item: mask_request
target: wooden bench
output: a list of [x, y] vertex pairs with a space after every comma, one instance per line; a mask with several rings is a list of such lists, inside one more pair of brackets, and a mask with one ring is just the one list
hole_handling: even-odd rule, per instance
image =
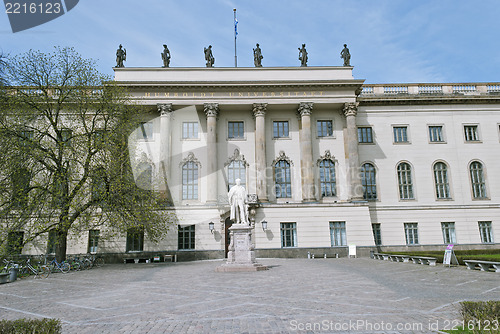
[[374, 253], [374, 258], [381, 260], [387, 260], [385, 261], [389, 260], [390, 255], [389, 254], [379, 253]]
[[464, 260], [468, 270], [473, 270], [478, 266], [481, 271], [488, 271], [492, 268], [495, 269], [495, 272], [500, 272], [500, 262], [485, 261], [475, 260]]
[[177, 262], [177, 255], [163, 255], [164, 261], [165, 263], [167, 260], [167, 259], [171, 261], [169, 262]]
[[143, 261], [147, 263], [150, 262], [151, 259], [149, 257], [145, 257], [140, 255], [135, 256], [133, 255], [128, 255], [130, 256], [125, 256], [123, 259], [125, 265], [127, 262], [127, 260], [133, 260], [136, 264], [140, 262], [141, 261]]

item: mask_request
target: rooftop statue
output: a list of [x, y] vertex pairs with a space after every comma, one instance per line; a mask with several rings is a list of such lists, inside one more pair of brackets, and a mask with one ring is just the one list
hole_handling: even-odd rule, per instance
[[253, 49], [254, 59], [254, 63], [255, 67], [262, 67], [261, 60], [262, 62], [263, 57], [261, 51], [261, 50], [258, 43], [256, 44], [256, 48]]
[[232, 186], [228, 193], [228, 197], [230, 205], [231, 205], [230, 218], [234, 223], [241, 224], [249, 224], [248, 217], [248, 208], [246, 203], [245, 203], [247, 195], [246, 190], [243, 186], [240, 185], [241, 181], [240, 179], [235, 179], [236, 185]]
[[301, 67], [305, 67], [307, 66], [308, 56], [306, 49], [305, 44], [302, 44], [302, 48], [298, 48], [299, 52], [299, 58], [298, 58], [301, 62]]
[[116, 67], [124, 67], [124, 65], [123, 63], [126, 59], [126, 49], [122, 49], [122, 45], [120, 43], [119, 48], [116, 52]]
[[350, 66], [350, 60], [351, 56], [348, 47], [347, 49], [347, 44], [344, 44], [344, 49], [341, 51], [340, 56], [342, 59], [343, 57], [344, 62], [343, 66]]
[[166, 44], [163, 45], [164, 49], [162, 53], [161, 54], [161, 55], [163, 62], [163, 67], [169, 67], [171, 55], [170, 56], [170, 52]]
[[206, 63], [206, 67], [213, 67], [214, 63], [215, 63], [215, 59], [212, 53], [212, 47], [210, 44], [208, 48], [204, 48], [204, 52]]

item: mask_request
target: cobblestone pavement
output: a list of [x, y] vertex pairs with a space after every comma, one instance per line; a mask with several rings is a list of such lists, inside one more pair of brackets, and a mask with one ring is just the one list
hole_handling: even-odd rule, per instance
[[356, 259], [260, 259], [261, 263], [271, 267], [268, 271], [244, 273], [216, 273], [215, 268], [223, 261], [205, 261], [178, 263], [109, 265], [87, 271], [51, 275], [48, 279], [23, 279], [12, 283], [0, 285], [0, 318], [5, 319], [51, 317], [63, 320], [63, 333], [305, 333], [427, 333], [452, 327], [458, 318], [458, 302], [465, 300], [500, 300], [500, 274], [492, 272], [469, 271], [463, 267], [433, 267], [360, 258]]

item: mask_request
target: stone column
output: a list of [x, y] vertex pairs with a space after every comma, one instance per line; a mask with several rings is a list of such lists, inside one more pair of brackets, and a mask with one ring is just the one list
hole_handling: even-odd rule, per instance
[[216, 132], [217, 116], [219, 111], [219, 107], [218, 103], [204, 103], [204, 111], [206, 115], [207, 119], [207, 203], [217, 203], [217, 191], [218, 187], [217, 180], [217, 153]]
[[349, 196], [350, 200], [363, 200], [363, 191], [360, 174], [360, 170], [358, 150], [358, 142], [356, 122], [356, 118], [358, 103], [345, 103], [343, 111], [346, 118], [347, 128], [347, 138], [348, 172], [350, 183], [350, 187]]
[[313, 166], [312, 147], [311, 122], [311, 115], [313, 107], [313, 102], [301, 102], [299, 105], [298, 112], [300, 115], [301, 122], [300, 143], [301, 165], [301, 174], [302, 196], [303, 202], [308, 202], [315, 201], [314, 180]]
[[171, 165], [171, 158], [172, 154], [171, 149], [171, 120], [173, 112], [173, 108], [171, 103], [159, 104], [156, 105], [160, 114], [160, 138], [158, 176], [159, 174], [159, 190], [162, 197], [167, 200], [170, 200], [170, 195], [168, 183], [170, 181]]
[[255, 118], [255, 158], [257, 178], [256, 179], [256, 190], [259, 201], [266, 202], [268, 201], [267, 192], [267, 187], [266, 170], [267, 166], [266, 161], [266, 148], [265, 125], [265, 114], [267, 110], [267, 103], [253, 103], [253, 114]]

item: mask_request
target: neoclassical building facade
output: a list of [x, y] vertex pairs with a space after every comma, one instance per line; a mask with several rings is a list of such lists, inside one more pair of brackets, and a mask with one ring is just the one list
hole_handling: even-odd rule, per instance
[[163, 252], [177, 255], [179, 259], [224, 258], [229, 242], [228, 228], [231, 224], [226, 194], [238, 177], [247, 190], [250, 219], [254, 227], [253, 243], [258, 257], [306, 256], [310, 253], [346, 256], [349, 245], [355, 245], [359, 254], [366, 255], [372, 250], [444, 249], [448, 243], [464, 248], [498, 247], [500, 236], [500, 168], [500, 84], [428, 84], [366, 85], [363, 80], [353, 79], [352, 66], [333, 67], [231, 68], [115, 68], [115, 81], [129, 90], [133, 102], [142, 106], [144, 123], [129, 138], [135, 176], [142, 186], [161, 193], [171, 203], [167, 211], [175, 214], [176, 222], [167, 237], [158, 244], [152, 244], [142, 235], [124, 235], [116, 240], [99, 242], [94, 231], [69, 247], [68, 252]]

